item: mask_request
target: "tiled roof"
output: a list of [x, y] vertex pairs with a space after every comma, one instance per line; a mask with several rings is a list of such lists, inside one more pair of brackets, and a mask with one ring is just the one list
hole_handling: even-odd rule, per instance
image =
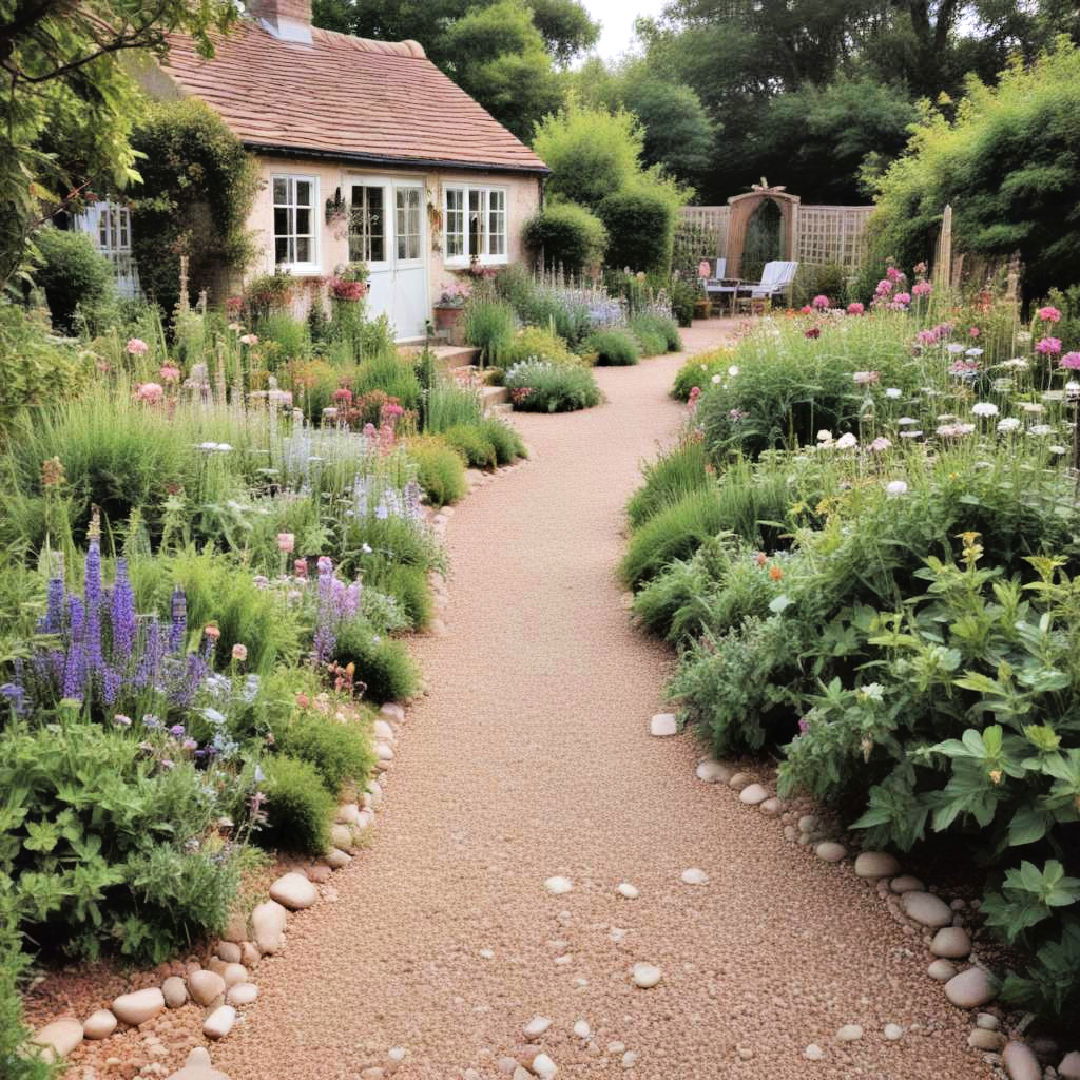
[[186, 35], [171, 35], [169, 59], [162, 66], [184, 95], [202, 98], [222, 116], [233, 132], [250, 147], [313, 153], [357, 160], [434, 162], [509, 170], [545, 171], [542, 160], [426, 58], [417, 44], [377, 42], [313, 28], [311, 45], [279, 39], [255, 23], [245, 20], [229, 35], [215, 41], [215, 58], [204, 60]]

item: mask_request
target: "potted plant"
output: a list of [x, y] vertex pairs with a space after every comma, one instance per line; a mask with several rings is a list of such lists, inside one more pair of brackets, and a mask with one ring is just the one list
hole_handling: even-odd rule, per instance
[[470, 294], [470, 288], [466, 282], [452, 282], [443, 285], [439, 301], [434, 305], [435, 325], [437, 330], [442, 331], [453, 332], [459, 325], [462, 319], [465, 304]]

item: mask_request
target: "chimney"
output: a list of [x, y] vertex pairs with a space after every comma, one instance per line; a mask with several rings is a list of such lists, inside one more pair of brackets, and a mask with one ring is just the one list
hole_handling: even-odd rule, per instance
[[308, 44], [312, 44], [311, 23], [311, 0], [247, 0], [246, 6], [249, 13], [260, 22], [265, 29], [275, 37], [281, 40]]

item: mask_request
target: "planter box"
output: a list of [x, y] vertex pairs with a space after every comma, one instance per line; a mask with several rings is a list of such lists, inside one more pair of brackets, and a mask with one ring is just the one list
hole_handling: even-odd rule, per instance
[[460, 345], [464, 343], [462, 322], [464, 313], [464, 306], [444, 306], [436, 305], [433, 310], [436, 330], [445, 333], [447, 341], [454, 345]]

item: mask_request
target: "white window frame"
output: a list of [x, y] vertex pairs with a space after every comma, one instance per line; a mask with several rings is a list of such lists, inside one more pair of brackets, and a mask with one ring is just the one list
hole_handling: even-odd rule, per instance
[[[499, 185], [448, 182], [443, 185], [444, 245], [444, 264], [450, 267], [467, 267], [475, 257], [479, 264], [489, 266], [506, 265], [509, 260], [509, 189]], [[495, 212], [501, 220], [502, 252], [492, 252], [490, 224], [492, 220], [491, 196], [495, 192], [501, 197], [502, 207]], [[470, 251], [471, 232], [469, 222], [474, 194], [479, 203], [478, 212], [481, 220], [480, 251]], [[462, 206], [460, 210], [450, 208], [450, 192], [461, 193]], [[454, 254], [450, 253], [452, 236], [461, 238], [462, 252]], [[460, 230], [452, 228], [460, 215]]]
[[[270, 186], [271, 208], [271, 260], [275, 269], [298, 274], [321, 274], [321, 237], [320, 232], [321, 210], [319, 177], [313, 174], [276, 172], [271, 177]], [[280, 235], [291, 237], [294, 243], [299, 234], [295, 233], [295, 213], [297, 206], [295, 199], [296, 182], [307, 182], [311, 184], [311, 206], [303, 208], [311, 210], [311, 233], [303, 235], [311, 238], [311, 259], [306, 261], [277, 262], [277, 241]], [[278, 234], [276, 227], [276, 213], [277, 209], [287, 209], [290, 213], [290, 233]], [[288, 185], [288, 203], [277, 203], [274, 188], [279, 180], [284, 180]]]
[[[381, 237], [383, 248], [383, 257], [380, 261], [369, 258], [357, 260], [364, 263], [369, 269], [379, 270], [390, 266], [392, 253], [391, 248], [394, 238], [393, 228], [395, 224], [392, 187], [389, 181], [383, 179], [364, 176], [349, 176], [347, 180], [349, 213], [352, 213], [353, 190], [357, 188], [368, 189], [379, 189], [382, 193], [382, 206]], [[351, 238], [351, 220], [347, 228], [347, 245]], [[370, 238], [367, 238], [366, 250], [365, 254], [370, 252]]]

